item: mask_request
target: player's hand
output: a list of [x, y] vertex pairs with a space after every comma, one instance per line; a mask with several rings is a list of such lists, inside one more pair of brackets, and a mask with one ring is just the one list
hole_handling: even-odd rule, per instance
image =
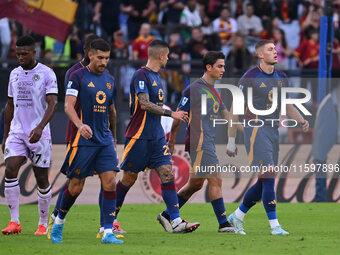
[[304, 119], [300, 124], [302, 128], [303, 132], [307, 132], [309, 129], [309, 122], [308, 121]]
[[78, 129], [80, 133], [80, 135], [82, 135], [85, 139], [89, 140], [88, 139], [92, 138], [93, 133], [91, 129], [88, 125], [84, 124], [82, 124]]
[[231, 157], [235, 157], [237, 154], [237, 148], [235, 142], [235, 137], [229, 137], [227, 147], [227, 155]]
[[43, 128], [39, 126], [37, 126], [37, 127], [33, 129], [30, 133], [28, 137], [30, 138], [29, 141], [31, 143], [35, 143], [39, 141], [41, 137], [43, 130]]
[[175, 119], [179, 120], [183, 122], [188, 122], [189, 120], [188, 113], [184, 111], [175, 111], [177, 112], [172, 112], [171, 116], [174, 120]]

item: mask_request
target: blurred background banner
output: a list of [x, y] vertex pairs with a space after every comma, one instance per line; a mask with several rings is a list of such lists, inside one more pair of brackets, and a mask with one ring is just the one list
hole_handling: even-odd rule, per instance
[[0, 18], [6, 17], [15, 19], [33, 31], [42, 35], [47, 35], [61, 42], [65, 42], [73, 24], [78, 4], [69, 0], [0, 0]]

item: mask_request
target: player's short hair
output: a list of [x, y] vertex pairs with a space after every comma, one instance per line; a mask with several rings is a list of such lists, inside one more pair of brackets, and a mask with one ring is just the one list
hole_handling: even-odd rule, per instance
[[149, 44], [148, 49], [148, 54], [149, 58], [155, 58], [159, 52], [159, 50], [169, 48], [168, 44], [165, 42], [161, 40], [154, 40]]
[[222, 52], [218, 51], [210, 51], [204, 55], [203, 60], [203, 67], [206, 72], [207, 70], [206, 65], [210, 65], [212, 66], [216, 63], [218, 59], [222, 59], [225, 60], [225, 56]]
[[99, 39], [100, 39], [100, 37], [94, 34], [90, 34], [92, 35], [89, 35], [85, 41], [84, 46], [85, 48], [90, 49], [91, 44], [94, 40]]
[[24, 46], [30, 46], [35, 47], [35, 40], [30, 36], [26, 35], [21, 37], [17, 40], [16, 45], [17, 46], [19, 47]]
[[258, 49], [259, 49], [265, 45], [271, 43], [273, 43], [273, 41], [269, 40], [262, 40], [258, 41], [255, 45], [255, 50], [257, 53]]
[[93, 40], [90, 44], [90, 50], [99, 50], [105, 52], [110, 51], [111, 49], [110, 44], [105, 40], [101, 38], [100, 38]]

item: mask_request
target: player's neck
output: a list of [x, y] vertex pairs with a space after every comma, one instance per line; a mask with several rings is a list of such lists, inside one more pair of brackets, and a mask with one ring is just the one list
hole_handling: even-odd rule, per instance
[[89, 65], [90, 62], [89, 59], [83, 58], [81, 61], [81, 63], [85, 66]]
[[211, 85], [214, 85], [216, 80], [216, 79], [210, 77], [205, 73], [202, 77], [203, 80], [207, 83]]
[[263, 69], [261, 70], [267, 74], [272, 74], [274, 71], [274, 65], [270, 65], [262, 62], [260, 64], [260, 68]]
[[159, 63], [158, 63], [154, 61], [151, 61], [150, 58], [145, 66], [155, 72], [159, 72], [160, 68], [160, 67]]
[[23, 67], [25, 66], [21, 67], [25, 70], [31, 70], [36, 67], [36, 66], [38, 63], [38, 61], [34, 60], [30, 65]]

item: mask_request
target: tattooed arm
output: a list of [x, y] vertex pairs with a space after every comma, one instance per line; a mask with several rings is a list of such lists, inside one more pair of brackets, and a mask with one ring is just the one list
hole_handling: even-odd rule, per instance
[[[138, 95], [138, 99], [142, 109], [151, 113], [158, 115], [164, 116], [166, 112], [166, 110], [161, 107], [149, 101], [149, 94], [147, 93], [139, 93]], [[188, 122], [189, 118], [188, 117], [188, 113], [183, 111], [178, 112], [174, 112], [167, 110], [168, 111], [170, 112], [170, 116], [168, 117], [172, 117], [174, 119], [186, 122]]]
[[165, 111], [162, 107], [155, 104], [149, 101], [149, 94], [147, 93], [139, 93], [138, 95], [138, 99], [140, 103], [142, 109], [150, 112], [157, 115], [161, 115], [163, 116]]

